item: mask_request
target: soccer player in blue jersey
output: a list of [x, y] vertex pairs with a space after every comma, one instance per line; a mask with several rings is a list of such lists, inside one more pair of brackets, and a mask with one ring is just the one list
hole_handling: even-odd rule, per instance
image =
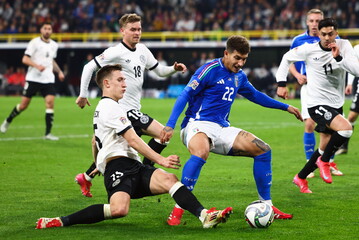
[[[316, 141], [314, 131], [316, 124], [309, 115], [307, 105], [307, 83], [305, 62], [301, 61], [293, 63], [290, 67], [290, 72], [297, 80], [300, 85], [302, 85], [300, 94], [301, 102], [301, 112], [304, 122], [304, 133], [303, 138], [304, 148], [306, 159], [308, 162], [315, 150]], [[306, 25], [307, 23], [307, 31], [295, 37], [292, 42], [290, 49], [292, 49], [302, 45], [305, 43], [316, 43], [320, 41], [319, 34], [318, 25], [319, 21], [323, 19], [324, 15], [322, 11], [318, 9], [312, 9], [307, 12]], [[334, 163], [332, 158], [330, 165], [331, 171], [333, 175], [340, 176], [344, 174], [337, 168], [336, 163]], [[310, 178], [314, 177], [314, 173], [310, 173], [306, 178]]]
[[[267, 202], [273, 207], [276, 218], [285, 219], [291, 219], [293, 215], [284, 213], [274, 207], [271, 200], [270, 189], [272, 180], [271, 163], [271, 150], [270, 146], [251, 133], [239, 128], [231, 127], [228, 118], [232, 105], [237, 93], [245, 97], [249, 100], [264, 107], [280, 109], [295, 115], [298, 119], [302, 120], [299, 110], [292, 106], [279, 102], [256, 90], [249, 82], [242, 68], [248, 57], [250, 50], [249, 42], [243, 36], [232, 36], [227, 41], [223, 57], [214, 60], [200, 67], [194, 74], [174, 105], [171, 115], [161, 134], [161, 141], [166, 142], [171, 138], [178, 118], [188, 102], [186, 114], [181, 126], [181, 138], [191, 154], [183, 169], [181, 182], [189, 189], [193, 190], [199, 176], [202, 167], [206, 162], [210, 152], [223, 155], [252, 157], [254, 161], [253, 172], [257, 187], [259, 198]], [[169, 225], [179, 225], [184, 210], [176, 205], [167, 221]]]

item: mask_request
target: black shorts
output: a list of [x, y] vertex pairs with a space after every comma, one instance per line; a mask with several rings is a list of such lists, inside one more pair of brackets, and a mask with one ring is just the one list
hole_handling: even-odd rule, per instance
[[151, 124], [154, 119], [152, 118], [148, 115], [143, 113], [138, 110], [134, 109], [132, 109], [127, 112], [127, 116], [128, 118], [131, 122], [131, 124], [133, 127], [138, 136], [142, 136], [144, 134], [143, 130], [147, 130], [148, 126]]
[[50, 83], [46, 84], [35, 82], [30, 81], [26, 81], [26, 83], [23, 92], [23, 96], [30, 98], [32, 98], [38, 92], [40, 92], [43, 97], [47, 96], [48, 95], [54, 95], [56, 94], [55, 87], [54, 83]]
[[352, 111], [358, 113], [359, 113], [359, 93], [357, 92], [356, 92], [353, 98], [352, 102], [350, 106], [350, 111]]
[[150, 190], [150, 183], [151, 177], [156, 168], [151, 166], [145, 165], [136, 160], [131, 159], [126, 157], [119, 157], [107, 163], [104, 175], [104, 182], [108, 195], [108, 201], [112, 195], [117, 192], [125, 192], [129, 194], [132, 199], [140, 198], [153, 195]]
[[343, 113], [343, 109], [342, 107], [337, 109], [324, 105], [319, 105], [308, 109], [309, 114], [312, 119], [318, 124], [315, 128], [316, 131], [320, 133], [325, 133], [332, 134], [334, 131], [328, 127], [334, 118], [338, 115]]

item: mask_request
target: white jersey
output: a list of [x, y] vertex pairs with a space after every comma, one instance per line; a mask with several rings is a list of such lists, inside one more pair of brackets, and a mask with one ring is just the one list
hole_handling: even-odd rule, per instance
[[112, 99], [107, 97], [103, 97], [98, 104], [95, 111], [93, 121], [95, 132], [96, 144], [99, 151], [97, 156], [96, 163], [98, 169], [101, 173], [105, 172], [107, 161], [106, 163], [106, 159], [118, 156], [122, 156], [130, 158], [141, 162], [140, 158], [136, 150], [129, 146], [128, 142], [120, 135], [132, 127], [130, 121], [127, 117], [126, 113], [119, 104], [119, 103]]
[[135, 49], [130, 48], [122, 42], [114, 46], [107, 49], [101, 54], [94, 58], [99, 66], [97, 67], [102, 67], [106, 65], [115, 64], [122, 64], [122, 70], [126, 79], [127, 88], [123, 98], [119, 102], [122, 107], [127, 111], [131, 109], [136, 109], [140, 110], [141, 106], [140, 102], [142, 93], [142, 88], [144, 80], [144, 73], [145, 69], [154, 69], [159, 64], [151, 52], [144, 44], [138, 43]]
[[280, 65], [276, 74], [277, 82], [287, 81], [287, 76], [290, 64], [297, 61], [305, 61], [307, 72], [307, 88], [308, 92], [307, 107], [309, 108], [320, 105], [327, 105], [334, 108], [339, 108], [343, 106], [345, 98], [344, 92], [346, 72], [349, 72], [359, 77], [359, 63], [354, 54], [353, 48], [348, 40], [336, 39], [336, 42], [339, 48], [342, 59], [338, 62], [334, 59], [331, 51], [323, 49], [322, 48], [319, 43], [310, 44], [306, 43], [287, 52], [283, 57]]
[[45, 70], [41, 72], [37, 69], [33, 67], [29, 66], [26, 76], [26, 81], [36, 82], [45, 84], [50, 83], [55, 83], [55, 77], [53, 71], [53, 61], [57, 55], [58, 45], [55, 41], [51, 40], [48, 42], [43, 41], [40, 36], [31, 40], [28, 45], [25, 51], [25, 55], [29, 56], [33, 62], [37, 64], [45, 67]]
[[[348, 85], [352, 85], [355, 77], [352, 74], [348, 73]], [[359, 44], [355, 45], [354, 48], [355, 54], [358, 59], [359, 62]], [[359, 88], [357, 86], [357, 92], [359, 92]]]

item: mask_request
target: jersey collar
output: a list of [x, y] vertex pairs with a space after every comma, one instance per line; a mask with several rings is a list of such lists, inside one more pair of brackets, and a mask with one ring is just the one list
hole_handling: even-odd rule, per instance
[[121, 43], [129, 50], [133, 52], [136, 51], [136, 48], [132, 48], [127, 45], [125, 45], [127, 44], [122, 41], [124, 40], [121, 40]]

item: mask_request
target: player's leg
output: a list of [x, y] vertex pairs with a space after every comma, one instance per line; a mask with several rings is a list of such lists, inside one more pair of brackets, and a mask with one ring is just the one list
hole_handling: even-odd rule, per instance
[[11, 123], [15, 117], [16, 117], [28, 107], [31, 101], [31, 97], [33, 96], [27, 97], [29, 96], [23, 96], [22, 95], [20, 104], [17, 104], [13, 109], [8, 116], [3, 122], [0, 127], [0, 132], [5, 133], [8, 129]]
[[[260, 200], [264, 200], [271, 205], [275, 213], [275, 219], [292, 219], [292, 214], [287, 214], [274, 207], [272, 203], [271, 196], [272, 173], [271, 164], [272, 159], [271, 154], [271, 149], [269, 145], [251, 133], [234, 127], [224, 128], [224, 131], [221, 135], [221, 139], [224, 144], [222, 144], [232, 148], [227, 152], [228, 155], [237, 156], [242, 156], [253, 157], [254, 161], [253, 168], [253, 173], [256, 184], [258, 194]], [[226, 143], [226, 141], [232, 139], [229, 136], [234, 133], [238, 133], [235, 137], [234, 141]]]
[[321, 149], [325, 149], [326, 146], [330, 139], [331, 135], [332, 134], [320, 132], [320, 137], [319, 148], [314, 152], [309, 160], [305, 165], [293, 179], [293, 183], [297, 185], [300, 189], [300, 192], [305, 193], [312, 193], [308, 186], [308, 182], [306, 179], [310, 174], [310, 173], [314, 172], [317, 168], [316, 162], [318, 158], [322, 155], [324, 151]]
[[320, 170], [321, 178], [327, 183], [332, 183], [332, 178], [330, 170], [330, 166], [329, 162], [332, 155], [338, 150], [341, 145], [351, 137], [352, 133], [352, 127], [348, 120], [344, 118], [341, 114], [339, 114], [328, 120], [327, 118], [328, 123], [326, 124], [335, 132], [331, 136], [330, 140], [325, 148], [322, 156], [318, 158], [317, 163], [318, 167]]
[[[181, 182], [191, 191], [192, 191], [199, 178], [200, 172], [208, 157], [212, 144], [211, 140], [216, 138], [215, 132], [220, 132], [220, 128], [218, 124], [209, 123], [209, 122], [194, 121], [188, 124], [185, 128], [181, 130], [181, 139], [188, 149], [191, 155], [184, 165], [182, 172]], [[182, 216], [184, 212], [180, 206], [176, 204], [171, 213], [167, 221], [168, 225], [179, 225], [181, 221]]]
[[[210, 141], [206, 134], [202, 132], [200, 132], [191, 137], [187, 146], [188, 149], [191, 154], [190, 158], [187, 160], [183, 168], [182, 173], [181, 181], [188, 190], [193, 191], [194, 187], [198, 180], [200, 172], [208, 157], [210, 149]], [[180, 205], [176, 204], [171, 213], [167, 221], [168, 225], [179, 225], [181, 221], [182, 216], [184, 212]]]
[[95, 169], [96, 171], [96, 166], [95, 162], [97, 157], [98, 151], [96, 144], [95, 136], [93, 136], [91, 143], [92, 149], [92, 153], [94, 161], [90, 166], [84, 173], [80, 173], [76, 175], [75, 180], [80, 186], [80, 187], [82, 194], [83, 195], [87, 197], [91, 197], [93, 196], [90, 191], [90, 189], [92, 185], [92, 181], [96, 174], [94, 174]]
[[[307, 85], [303, 85], [301, 88], [300, 92], [301, 96], [301, 113], [304, 120], [304, 129], [303, 140], [304, 150], [307, 162], [308, 162], [312, 154], [314, 153], [315, 149], [316, 142], [314, 130], [316, 124], [315, 123], [310, 117], [307, 106]], [[314, 173], [310, 173], [310, 175], [308, 175], [308, 178], [314, 177]]]
[[[143, 133], [146, 135], [152, 136], [153, 137], [148, 143], [149, 146], [156, 152], [160, 154], [166, 147], [167, 145], [167, 143], [162, 144], [159, 139], [160, 137], [160, 133], [164, 126], [160, 123], [157, 120], [153, 119], [147, 129], [142, 129]], [[154, 164], [152, 161], [145, 157], [144, 156], [143, 162], [144, 164], [153, 166]]]
[[186, 210], [190, 212], [199, 219], [202, 223], [204, 228], [209, 228], [216, 227], [219, 223], [226, 222], [227, 219], [232, 212], [232, 208], [228, 207], [223, 210], [219, 210], [211, 209], [209, 210], [205, 209], [195, 196], [180, 182], [178, 181], [177, 177], [173, 174], [168, 173], [158, 168], [152, 175], [150, 183], [150, 190], [154, 195], [166, 193], [169, 193], [171, 196], [181, 208]]

